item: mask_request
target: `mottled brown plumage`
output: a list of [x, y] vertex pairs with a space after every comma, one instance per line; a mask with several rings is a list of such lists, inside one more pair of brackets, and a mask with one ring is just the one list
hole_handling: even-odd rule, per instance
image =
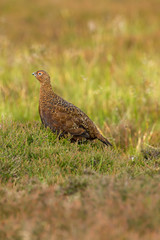
[[62, 98], [54, 93], [52, 89], [50, 81], [50, 77], [47, 72], [43, 71], [44, 70], [40, 70], [32, 74], [39, 80], [40, 84], [39, 112], [42, 123], [47, 127], [48, 127], [54, 132], [55, 132], [61, 136], [64, 136], [70, 133], [71, 137], [71, 141], [77, 141], [85, 139], [89, 140], [98, 139], [105, 144], [112, 146], [107, 139], [103, 137], [95, 125], [88, 116], [77, 107], [70, 103], [66, 101]]

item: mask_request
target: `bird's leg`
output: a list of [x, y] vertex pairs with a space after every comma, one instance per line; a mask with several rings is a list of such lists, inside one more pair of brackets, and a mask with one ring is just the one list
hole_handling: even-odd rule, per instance
[[58, 137], [59, 141], [63, 136], [64, 138], [64, 132], [60, 131], [61, 132], [57, 132]]

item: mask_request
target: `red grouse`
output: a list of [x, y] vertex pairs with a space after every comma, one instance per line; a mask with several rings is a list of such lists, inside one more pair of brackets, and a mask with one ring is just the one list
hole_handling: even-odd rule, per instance
[[97, 139], [104, 143], [104, 144], [112, 146], [110, 142], [104, 137], [101, 134], [95, 125], [89, 117], [77, 107], [70, 103], [65, 100], [53, 92], [48, 73], [43, 70], [39, 70], [39, 71], [32, 73], [40, 82], [40, 91], [39, 108], [39, 112], [41, 120], [45, 127], [49, 127], [52, 131], [57, 133], [60, 137], [68, 134], [71, 135], [71, 141], [80, 141], [84, 139], [91, 140]]

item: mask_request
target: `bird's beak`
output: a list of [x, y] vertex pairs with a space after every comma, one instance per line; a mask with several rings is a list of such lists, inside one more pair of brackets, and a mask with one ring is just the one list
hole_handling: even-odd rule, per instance
[[33, 72], [32, 75], [36, 76], [36, 74], [37, 73]]

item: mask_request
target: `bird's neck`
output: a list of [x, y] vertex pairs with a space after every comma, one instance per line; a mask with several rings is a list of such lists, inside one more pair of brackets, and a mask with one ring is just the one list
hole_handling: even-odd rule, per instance
[[43, 82], [45, 83], [41, 83], [40, 90], [40, 98], [43, 97], [51, 96], [51, 94], [53, 98], [55, 94], [54, 93], [51, 85], [50, 82]]

